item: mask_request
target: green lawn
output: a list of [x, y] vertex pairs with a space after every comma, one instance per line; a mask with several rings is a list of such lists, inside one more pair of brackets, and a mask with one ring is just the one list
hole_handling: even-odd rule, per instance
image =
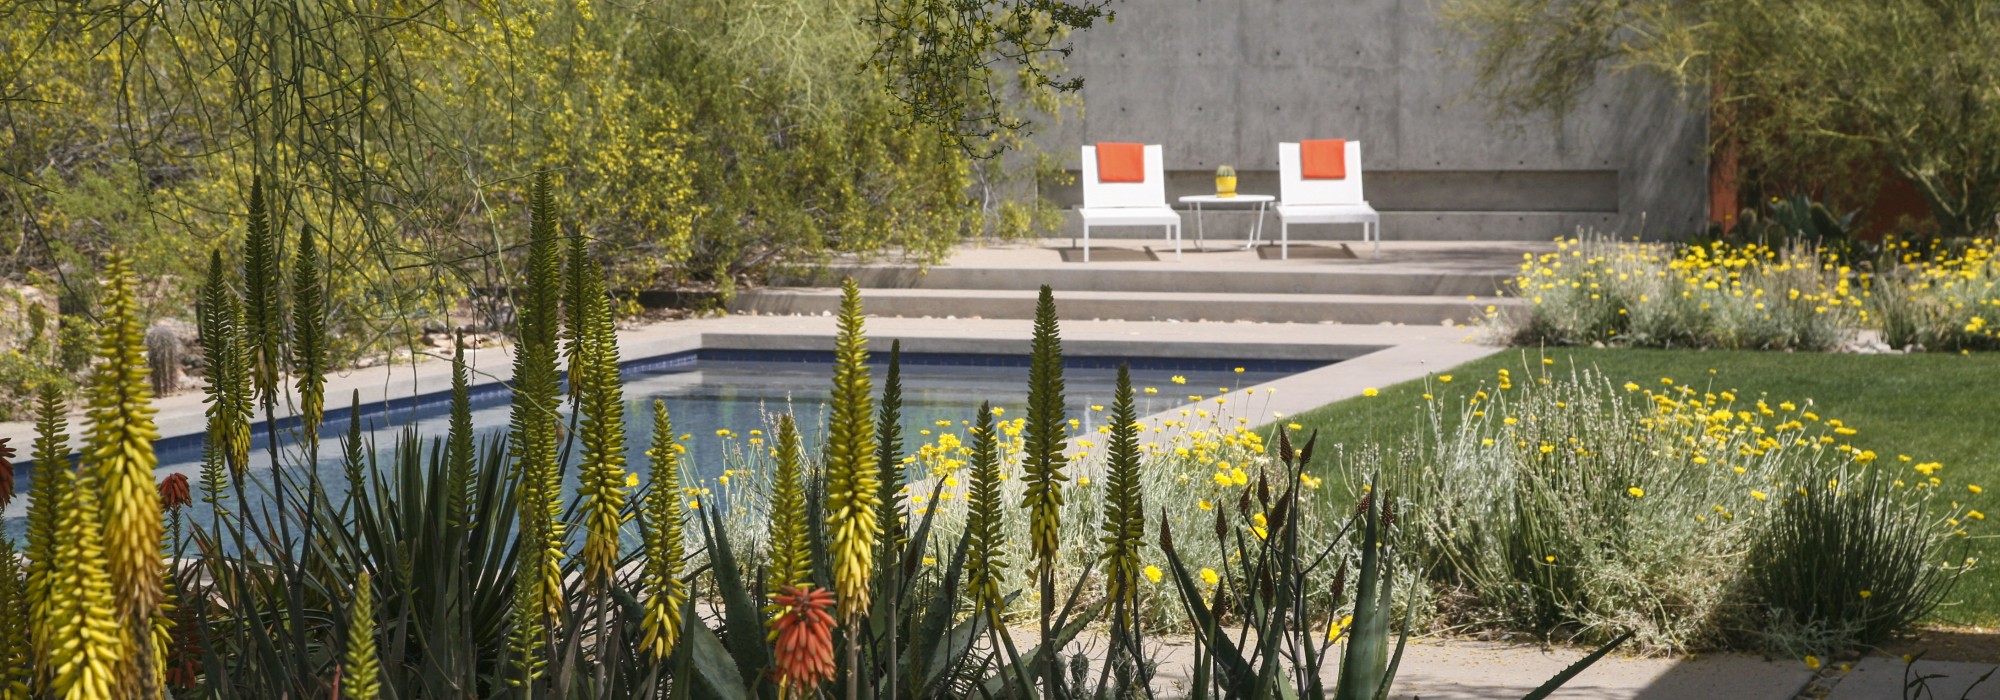
[[[1562, 348], [1545, 351], [1558, 366], [1594, 366], [1613, 379], [1656, 385], [1660, 377], [1671, 377], [1680, 383], [1735, 391], [1740, 397], [1768, 396], [1771, 402], [1813, 400], [1822, 416], [1840, 418], [1860, 431], [1853, 444], [1889, 457], [1900, 454], [1943, 463], [1954, 482], [1986, 485], [1984, 512], [2000, 513], [2000, 354], [1844, 355], [1742, 351], [1694, 351]], [[1380, 397], [1351, 399], [1326, 406], [1291, 419], [1309, 429], [1320, 428], [1323, 440], [1394, 442], [1421, 426], [1423, 382], [1410, 382], [1382, 388]], [[1956, 604], [1940, 610], [1935, 617], [1946, 624], [1989, 625], [2000, 623], [2000, 520], [1996, 517], [1978, 525], [1972, 552], [1984, 565], [1961, 582]], [[1452, 385], [1433, 384], [1430, 391], [1469, 390], [1470, 380], [1491, 382], [1501, 367], [1519, 368], [1540, 364], [1544, 351], [1516, 349], [1438, 373], [1456, 377]]]

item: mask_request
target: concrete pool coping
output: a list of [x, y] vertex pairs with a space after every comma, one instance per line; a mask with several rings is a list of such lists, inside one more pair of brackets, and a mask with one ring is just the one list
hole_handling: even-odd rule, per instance
[[[1256, 425], [1361, 394], [1364, 389], [1412, 379], [1499, 352], [1502, 348], [1480, 344], [1476, 328], [1430, 326], [1109, 321], [1066, 321], [1062, 323], [1064, 351], [1071, 356], [1178, 357], [1217, 360], [1311, 360], [1332, 364], [1245, 388], [1259, 394]], [[829, 350], [836, 332], [835, 318], [827, 316], [727, 316], [653, 323], [619, 331], [620, 350], [626, 358], [652, 358], [709, 349], [782, 350]], [[874, 351], [885, 352], [891, 340], [901, 340], [906, 353], [1026, 354], [1032, 321], [1012, 319], [926, 319], [869, 317], [866, 328]], [[449, 392], [451, 377], [450, 350], [440, 349], [421, 359], [329, 374], [326, 389], [329, 413], [345, 409], [356, 394], [364, 407]], [[196, 388], [152, 401], [159, 435], [168, 440], [205, 431], [204, 394]], [[466, 350], [475, 390], [494, 387], [512, 375], [511, 345]], [[0, 435], [25, 448], [34, 437], [32, 422], [0, 422]], [[1190, 403], [1148, 416], [1143, 422], [1153, 426], [1179, 418]], [[72, 410], [69, 427], [74, 447], [87, 427], [81, 410]], [[281, 422], [296, 415], [289, 394], [276, 413]], [[1187, 387], [1192, 394], [1208, 394], [1200, 387]]]

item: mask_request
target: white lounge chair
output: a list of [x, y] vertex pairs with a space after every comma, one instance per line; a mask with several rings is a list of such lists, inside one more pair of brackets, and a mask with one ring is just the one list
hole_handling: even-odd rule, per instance
[[1380, 228], [1380, 215], [1368, 204], [1364, 196], [1359, 142], [1350, 140], [1344, 144], [1346, 177], [1342, 179], [1307, 179], [1303, 177], [1300, 143], [1279, 143], [1280, 201], [1275, 207], [1281, 221], [1281, 259], [1288, 259], [1289, 226], [1293, 224], [1335, 224], [1358, 223], [1363, 226], [1363, 240], [1374, 242], [1373, 252], [1379, 256]]
[[1082, 172], [1083, 206], [1079, 211], [1082, 220], [1083, 238], [1083, 261], [1089, 263], [1089, 237], [1092, 226], [1163, 226], [1168, 236], [1174, 240], [1176, 260], [1181, 258], [1181, 219], [1179, 213], [1166, 204], [1162, 147], [1158, 145], [1147, 145], [1143, 147], [1144, 165], [1144, 180], [1140, 182], [1099, 182], [1096, 146], [1082, 146]]

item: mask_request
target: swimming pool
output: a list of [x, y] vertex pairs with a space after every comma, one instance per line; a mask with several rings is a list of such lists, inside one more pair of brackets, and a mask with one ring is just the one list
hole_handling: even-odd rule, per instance
[[[684, 478], [704, 481], [743, 464], [741, 456], [753, 439], [767, 439], [777, 414], [789, 412], [796, 418], [810, 455], [817, 452], [831, 380], [831, 353], [806, 351], [704, 350], [625, 363], [627, 466], [645, 479], [649, 465], [644, 453], [651, 441], [653, 400], [663, 401], [688, 450]], [[1324, 362], [1288, 361], [1227, 362], [1168, 358], [1066, 357], [1065, 396], [1069, 415], [1089, 434], [1107, 415], [1089, 407], [1110, 405], [1118, 362], [1130, 362], [1139, 414], [1144, 415], [1185, 404], [1190, 394], [1214, 395], [1218, 389], [1239, 389], [1319, 366]], [[1023, 356], [958, 354], [904, 354], [902, 368], [906, 451], [928, 440], [927, 432], [970, 420], [982, 400], [1019, 416], [1026, 403], [1027, 358]], [[403, 427], [413, 425], [427, 441], [447, 434], [448, 397], [432, 395], [390, 406], [364, 407], [360, 417], [366, 442], [373, 444], [387, 465]], [[347, 490], [339, 445], [350, 427], [344, 404], [331, 411], [321, 435], [321, 456], [312, 467], [336, 503]], [[473, 426], [482, 438], [506, 431], [511, 398], [503, 386], [474, 391]], [[156, 479], [180, 472], [199, 484], [200, 440], [193, 436], [161, 440]], [[251, 450], [252, 479], [268, 482], [272, 459], [259, 426]], [[8, 506], [3, 531], [12, 538], [21, 536], [26, 498]], [[293, 451], [279, 454], [286, 473], [298, 474], [306, 457]], [[872, 373], [878, 397], [887, 355], [877, 352]], [[24, 489], [32, 486], [32, 469], [23, 474]], [[199, 503], [187, 515], [207, 517]], [[1144, 393], [1145, 386], [1159, 389], [1157, 394]]]

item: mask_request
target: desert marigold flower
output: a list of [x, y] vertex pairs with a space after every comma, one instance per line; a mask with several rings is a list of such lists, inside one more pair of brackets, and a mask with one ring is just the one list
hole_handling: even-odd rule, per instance
[[1984, 492], [1981, 486], [1968, 484], [1967, 489], [1970, 493], [1975, 494], [1980, 494]]
[[1816, 670], [1820, 669], [1822, 664], [1818, 657], [1811, 655], [1804, 656], [1804, 663], [1809, 669]]
[[1155, 565], [1147, 565], [1143, 571], [1144, 576], [1151, 582], [1156, 584], [1161, 582], [1164, 573]]
[[1637, 486], [1627, 488], [1627, 493], [1634, 498], [1643, 498], [1645, 494], [1644, 490]]
[[1379, 390], [1373, 387], [1369, 387], [1364, 389], [1362, 393], [1366, 397], [1375, 397], [1379, 395]]
[[1218, 585], [1219, 581], [1219, 576], [1216, 571], [1210, 568], [1202, 568], [1199, 574], [1202, 581], [1207, 585], [1212, 587]]
[[834, 605], [834, 597], [830, 592], [814, 588], [809, 584], [801, 587], [783, 586], [775, 601], [784, 611], [775, 621], [776, 639], [774, 674], [780, 686], [800, 688], [802, 692], [831, 679], [834, 673], [832, 632], [835, 624], [833, 617], [826, 611]]

